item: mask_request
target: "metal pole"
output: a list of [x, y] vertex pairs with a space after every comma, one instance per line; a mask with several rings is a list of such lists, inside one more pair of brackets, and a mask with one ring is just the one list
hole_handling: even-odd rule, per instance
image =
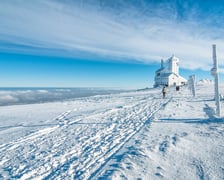
[[192, 77], [192, 93], [195, 98], [196, 89], [195, 91], [195, 75], [190, 76]]
[[221, 112], [220, 111], [220, 103], [219, 88], [219, 84], [218, 69], [218, 64], [216, 54], [216, 46], [215, 44], [211, 47], [213, 47], [213, 68], [211, 69], [211, 73], [213, 77], [214, 75], [215, 85], [214, 83], [215, 94], [216, 110], [216, 115], [220, 117]]
[[188, 85], [189, 89], [194, 97], [195, 97], [196, 93], [195, 84], [195, 75], [191, 75], [189, 76]]

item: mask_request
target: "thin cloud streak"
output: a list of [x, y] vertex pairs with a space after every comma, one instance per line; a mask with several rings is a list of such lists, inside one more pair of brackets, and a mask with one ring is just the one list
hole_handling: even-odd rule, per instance
[[[155, 13], [161, 16], [153, 16], [147, 14], [148, 10], [146, 7], [142, 12], [131, 6], [125, 11], [119, 14], [115, 13], [111, 10], [105, 9], [101, 10], [98, 6], [91, 5], [83, 7], [83, 6], [71, 3], [70, 1], [66, 4], [50, 0], [40, 1], [11, 1], [2, 0], [0, 8], [0, 48], [5, 52], [16, 52], [51, 55], [82, 57], [89, 53], [91, 56], [100, 57], [109, 57], [109, 60], [136, 61], [144, 63], [149, 63], [160, 62], [160, 58], [166, 58], [174, 54], [181, 59], [181, 66], [187, 69], [196, 69], [198, 68], [206, 70], [210, 69], [212, 63], [211, 58], [211, 44], [216, 43], [218, 47], [218, 57], [222, 55], [221, 51], [224, 50], [223, 38], [220, 38], [223, 31], [215, 27], [199, 26], [197, 22], [189, 15], [191, 18], [180, 23], [177, 19], [176, 15], [165, 20], [164, 15], [168, 14], [167, 9], [160, 9]], [[191, 11], [192, 14], [197, 15], [197, 11]], [[220, 64], [224, 65], [222, 59], [219, 59]]]

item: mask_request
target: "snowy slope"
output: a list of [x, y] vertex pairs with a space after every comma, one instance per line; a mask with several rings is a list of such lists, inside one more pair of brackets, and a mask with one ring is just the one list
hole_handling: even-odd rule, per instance
[[168, 89], [168, 95], [166, 99], [161, 99], [161, 89], [150, 89], [146, 91], [133, 92], [110, 95], [101, 95], [78, 99], [68, 102], [64, 102], [28, 105], [0, 107], [0, 133], [1, 137], [0, 146], [0, 179], [162, 179], [224, 179], [224, 145], [223, 141], [224, 133], [224, 126], [223, 119], [214, 117], [214, 104], [212, 92], [213, 86], [201, 84], [197, 88], [197, 97], [193, 99], [187, 88], [182, 88], [180, 92], [175, 92], [173, 88]]
[[200, 91], [196, 98], [189, 97], [187, 89], [183, 92], [176, 94], [164, 108], [155, 114], [148, 125], [145, 125], [141, 132], [131, 139], [113, 158], [102, 171], [101, 176], [102, 178], [109, 177], [112, 179], [182, 179], [224, 179], [224, 144], [223, 140], [224, 134], [224, 122], [223, 118], [216, 118], [214, 115], [214, 101], [212, 101], [212, 94], [207, 93], [212, 92], [213, 87], [205, 85], [207, 86], [197, 87]]

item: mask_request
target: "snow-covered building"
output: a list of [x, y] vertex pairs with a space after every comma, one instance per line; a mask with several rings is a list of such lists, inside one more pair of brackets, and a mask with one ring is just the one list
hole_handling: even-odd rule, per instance
[[163, 86], [168, 86], [183, 85], [187, 83], [187, 80], [179, 75], [179, 59], [173, 55], [173, 56], [168, 59], [165, 63], [163, 62], [165, 61], [161, 60], [161, 65], [160, 69], [158, 69], [155, 73], [155, 82], [154, 87]]

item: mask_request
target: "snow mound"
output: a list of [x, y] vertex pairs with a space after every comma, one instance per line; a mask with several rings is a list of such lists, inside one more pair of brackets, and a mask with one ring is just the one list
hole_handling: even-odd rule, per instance
[[213, 84], [213, 80], [207, 79], [202, 79], [198, 81], [197, 84], [201, 85], [206, 84]]

